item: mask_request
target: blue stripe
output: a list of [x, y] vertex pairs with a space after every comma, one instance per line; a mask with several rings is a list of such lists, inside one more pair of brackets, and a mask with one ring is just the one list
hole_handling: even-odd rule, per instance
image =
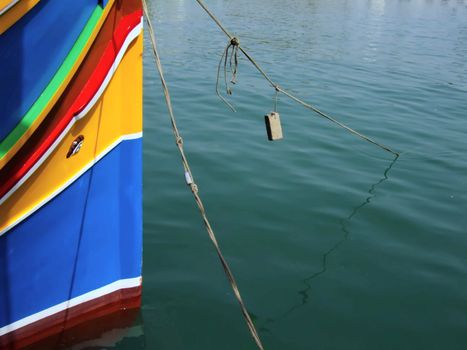
[[40, 95], [52, 78], [68, 54], [91, 15], [97, 4], [96, 0], [42, 0], [17, 23], [0, 36], [0, 140], [2, 140], [9, 134]]
[[0, 238], [0, 328], [23, 318], [80, 295], [121, 279], [141, 276], [142, 252], [142, 185], [141, 164], [142, 144], [141, 139], [124, 141], [72, 184], [33, 215]]

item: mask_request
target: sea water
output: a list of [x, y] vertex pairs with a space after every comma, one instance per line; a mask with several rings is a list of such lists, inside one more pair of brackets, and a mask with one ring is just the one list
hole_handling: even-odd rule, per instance
[[[402, 153], [399, 159], [349, 133], [280, 94], [276, 105], [282, 121], [284, 140], [268, 142], [263, 117], [273, 110], [275, 92], [242, 55], [239, 64], [238, 80], [229, 99], [238, 112], [233, 113], [215, 94], [217, 66], [228, 39], [193, 0], [150, 1], [149, 5], [180, 131], [195, 178], [221, 247], [234, 272], [245, 301], [267, 349], [467, 349], [467, 0], [288, 0], [210, 0], [205, 2], [274, 80], [288, 90], [359, 131]], [[119, 349], [256, 349], [206, 232], [185, 180], [150, 49], [150, 42], [146, 36], [144, 62], [144, 234], [143, 303], [136, 336], [130, 333], [115, 345]]]

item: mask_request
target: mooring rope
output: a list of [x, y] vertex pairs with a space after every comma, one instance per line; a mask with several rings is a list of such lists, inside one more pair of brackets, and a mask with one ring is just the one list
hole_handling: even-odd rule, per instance
[[235, 296], [239, 304], [244, 318], [252, 336], [254, 339], [258, 348], [264, 350], [261, 340], [242, 298], [237, 284], [233, 274], [226, 260], [223, 255], [207, 216], [205, 208], [199, 195], [199, 190], [194, 180], [183, 146], [183, 140], [177, 127], [168, 87], [165, 80], [161, 62], [157, 47], [154, 30], [150, 18], [146, 0], [143, 0], [142, 3], [152, 45], [153, 53], [155, 61], [163, 89], [168, 110], [177, 147], [181, 156], [186, 181], [189, 186], [200, 211], [205, 227], [214, 246], [223, 268], [231, 286]]
[[[246, 50], [240, 45], [239, 40], [228, 31], [219, 20], [207, 7], [202, 0], [196, 0], [197, 2], [218, 26], [226, 35], [229, 39], [229, 47], [235, 39], [235, 48], [241, 51], [244, 55], [253, 65], [277, 92], [281, 93], [310, 110], [332, 122], [344, 129], [368, 142], [373, 144], [381, 148], [386, 151], [391, 153], [397, 157], [399, 157], [399, 153], [361, 133], [340, 122], [335, 118], [323, 112], [314, 106], [302, 100], [283, 88], [271, 79], [268, 75]], [[235, 111], [232, 105], [218, 93], [218, 94], [222, 99], [231, 109]]]

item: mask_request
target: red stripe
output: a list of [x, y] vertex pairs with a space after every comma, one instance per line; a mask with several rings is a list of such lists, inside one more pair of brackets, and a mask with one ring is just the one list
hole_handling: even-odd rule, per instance
[[14, 185], [18, 183], [34, 165], [47, 151], [71, 121], [73, 117], [79, 113], [89, 102], [102, 84], [125, 40], [128, 35], [141, 21], [142, 11], [139, 9], [125, 16], [121, 19], [106, 46], [104, 51], [91, 75], [74, 102], [53, 127], [36, 145], [32, 151], [27, 153], [25, 157], [18, 159], [13, 158], [9, 163], [13, 165], [0, 173], [0, 198], [4, 196]]
[[[61, 343], [68, 341], [74, 341], [92, 338], [93, 334], [98, 334], [111, 329], [116, 325], [98, 322], [97, 319], [104, 318], [115, 317], [115, 312], [121, 316], [121, 311], [130, 309], [134, 310], [139, 308], [141, 303], [141, 286], [132, 288], [122, 289], [76, 306], [45, 318], [12, 332], [0, 337], [0, 349], [22, 349], [26, 347], [38, 349], [46, 349], [55, 348], [58, 340]], [[128, 323], [128, 320], [121, 320], [124, 321]]]

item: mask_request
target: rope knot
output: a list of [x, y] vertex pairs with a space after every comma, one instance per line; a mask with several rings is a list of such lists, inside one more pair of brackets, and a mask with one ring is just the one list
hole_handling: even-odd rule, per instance
[[235, 46], [239, 46], [240, 44], [240, 42], [238, 38], [236, 37], [232, 37], [230, 41], [230, 45]]
[[177, 136], [176, 139], [176, 144], [180, 146], [184, 145], [183, 144], [183, 138], [181, 136]]
[[198, 194], [199, 190], [197, 185], [195, 183], [191, 183], [190, 186], [191, 190], [194, 194]]
[[280, 92], [280, 88], [279, 84], [274, 84], [273, 86], [276, 92]]

